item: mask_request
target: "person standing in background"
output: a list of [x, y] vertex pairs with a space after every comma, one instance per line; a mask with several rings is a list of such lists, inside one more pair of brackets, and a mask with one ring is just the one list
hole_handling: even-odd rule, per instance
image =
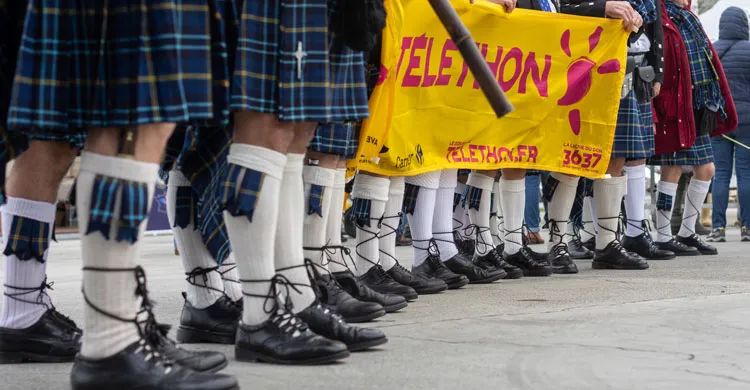
[[713, 202], [712, 231], [707, 240], [713, 242], [725, 242], [726, 213], [730, 183], [734, 162], [737, 178], [739, 207], [738, 212], [742, 224], [741, 241], [750, 241], [750, 208], [746, 207], [750, 198], [750, 151], [744, 145], [750, 145], [750, 32], [747, 12], [737, 7], [730, 7], [724, 11], [721, 17], [719, 39], [714, 44], [724, 69], [737, 110], [739, 120], [737, 130], [724, 137], [712, 138], [712, 146], [714, 150], [716, 170], [713, 188]]

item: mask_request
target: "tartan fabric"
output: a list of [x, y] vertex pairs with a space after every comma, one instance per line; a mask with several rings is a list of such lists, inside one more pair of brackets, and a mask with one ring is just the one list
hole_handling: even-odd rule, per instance
[[281, 121], [331, 123], [367, 118], [368, 112], [364, 62], [362, 53], [353, 51], [328, 33], [328, 0], [297, 0], [292, 2], [268, 1], [244, 1], [240, 19], [239, 36], [237, 47], [231, 94], [231, 110], [236, 111], [247, 110], [275, 114]]
[[322, 217], [323, 215], [322, 205], [324, 193], [324, 187], [320, 185], [311, 185], [310, 192], [308, 199], [308, 206], [307, 215], [317, 214], [318, 216]]
[[612, 158], [625, 158], [629, 160], [634, 160], [647, 158], [653, 155], [654, 151], [653, 119], [651, 106], [650, 102], [640, 103], [637, 102], [634, 92], [632, 90], [625, 98], [621, 100], [613, 145]]
[[697, 16], [688, 10], [684, 10], [669, 0], [664, 3], [669, 16], [677, 27], [684, 41], [689, 61], [693, 87], [693, 105], [695, 111], [705, 108], [718, 109], [724, 117], [723, 107], [725, 102], [720, 89], [719, 78], [712, 62], [712, 53], [710, 47], [710, 42], [702, 27], [701, 23]]
[[569, 217], [569, 222], [578, 228], [582, 228], [583, 226], [582, 218], [583, 206], [585, 195], [584, 190], [586, 185], [582, 178], [578, 183], [574, 200]]
[[642, 17], [644, 25], [652, 23], [656, 20], [656, 6], [653, 0], [628, 0], [634, 10], [638, 12]]
[[662, 192], [658, 192], [657, 199], [657, 210], [670, 211], [672, 210], [673, 206], [673, 196]]
[[710, 136], [709, 134], [703, 134], [696, 137], [694, 144], [689, 148], [677, 151], [677, 152], [654, 156], [647, 161], [650, 165], [678, 166], [694, 166], [706, 164], [714, 162], [714, 158], [713, 153]]
[[[265, 177], [264, 173], [245, 168], [241, 166], [233, 164], [229, 164], [229, 169], [226, 177], [219, 189], [220, 196], [219, 197], [224, 210], [233, 216], [246, 216], [251, 223], [253, 216]], [[242, 174], [242, 182], [239, 181]]]
[[50, 224], [21, 216], [14, 215], [12, 220], [11, 229], [5, 236], [6, 246], [3, 254], [7, 256], [14, 255], [20, 260], [25, 261], [34, 259], [41, 263], [45, 263], [44, 254], [49, 246], [49, 242]]
[[352, 210], [352, 214], [356, 221], [359, 227], [365, 227], [363, 226], [371, 227], [371, 199], [358, 199], [353, 199]]
[[551, 202], [555, 192], [559, 184], [559, 180], [551, 176], [550, 176], [543, 187], [542, 191], [543, 195], [543, 199], [547, 201], [547, 202]]
[[[177, 190], [175, 202], [175, 210], [174, 223], [173, 227], [179, 227], [183, 229], [187, 228], [191, 223], [197, 210], [196, 206], [196, 201], [192, 187], [180, 186]], [[194, 225], [194, 229], [198, 227]]]
[[405, 186], [404, 201], [403, 199], [402, 210], [403, 214], [409, 215], [413, 214], [415, 208], [420, 187], [406, 182]]
[[[158, 122], [186, 122], [192, 120], [212, 120], [217, 112], [227, 112], [226, 99], [214, 96], [213, 81], [228, 87], [228, 72], [216, 68], [212, 62], [227, 55], [213, 55], [211, 41], [221, 41], [222, 37], [212, 36], [212, 30], [221, 20], [213, 15], [207, 2], [199, 0], [123, 0], [63, 2], [47, 0], [30, 0], [14, 84], [8, 123], [10, 129], [50, 137], [79, 132], [89, 127], [125, 127]], [[217, 107], [215, 103], [222, 101], [225, 107]]]
[[185, 138], [189, 127], [183, 124], [178, 124], [169, 139], [166, 146], [164, 156], [159, 171], [159, 176], [164, 183], [168, 183], [169, 173], [176, 165], [176, 161], [182, 152], [185, 142]]
[[[100, 232], [108, 241], [110, 237], [110, 227], [113, 220], [117, 217], [117, 231], [116, 242], [126, 241], [132, 244], [137, 241], [141, 223], [145, 220], [148, 214], [148, 209], [151, 201], [148, 196], [147, 183], [130, 181], [101, 175], [96, 175], [92, 191], [89, 222], [85, 234]], [[120, 207], [119, 212], [114, 211], [118, 194], [120, 195]]]
[[359, 140], [359, 125], [355, 122], [346, 122], [344, 123], [331, 123], [320, 125], [317, 128], [314, 136], [309, 147], [309, 150], [322, 153], [337, 155], [350, 160], [356, 156]]
[[593, 193], [594, 181], [593, 179], [585, 178], [581, 178], [579, 181], [579, 186], [581, 186], [581, 191], [583, 195], [583, 197], [593, 197]]
[[454, 192], [453, 207], [453, 211], [455, 212], [457, 207], [461, 202], [462, 197], [462, 193], [458, 193]]
[[466, 193], [465, 198], [465, 205], [468, 204], [468, 209], [480, 210], [479, 209], [481, 202], [481, 198], [483, 190], [479, 188], [467, 185]]

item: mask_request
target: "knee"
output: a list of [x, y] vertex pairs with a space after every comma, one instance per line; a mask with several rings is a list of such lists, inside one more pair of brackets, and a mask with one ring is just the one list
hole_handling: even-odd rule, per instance
[[607, 174], [612, 175], [610, 176], [617, 177], [622, 176], [625, 164], [625, 158], [611, 158], [607, 171]]
[[266, 148], [282, 153], [286, 154], [295, 138], [295, 125], [291, 123], [280, 122], [275, 115], [246, 111], [235, 113], [234, 136], [234, 142], [258, 146]]
[[526, 175], [526, 170], [524, 169], [512, 168], [504, 168], [506, 169], [502, 169], [502, 177], [506, 180], [519, 180], [524, 179]]
[[59, 181], [67, 172], [78, 154], [78, 150], [71, 147], [69, 143], [65, 142], [37, 141], [31, 141], [29, 145], [29, 149], [20, 156], [17, 162], [22, 164], [27, 161], [33, 164], [45, 167], [44, 171], [48, 172], [51, 177], [55, 178]]
[[[294, 153], [305, 153], [313, 138], [317, 127], [315, 123], [302, 123], [294, 125], [294, 128], [292, 140], [289, 147], [289, 152]], [[337, 161], [339, 156], [335, 156]]]
[[713, 177], [715, 173], [715, 167], [713, 163], [704, 164], [699, 166], [694, 167], [694, 177], [699, 180], [704, 181], [710, 181]]

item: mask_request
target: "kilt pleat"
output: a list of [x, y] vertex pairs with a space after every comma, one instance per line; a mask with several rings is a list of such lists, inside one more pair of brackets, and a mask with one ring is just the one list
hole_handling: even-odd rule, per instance
[[708, 134], [704, 134], [697, 137], [693, 145], [689, 148], [675, 152], [654, 156], [647, 161], [650, 165], [681, 166], [685, 165], [690, 166], [702, 165], [714, 162], [714, 157], [711, 143], [711, 139]]
[[613, 145], [612, 158], [625, 158], [629, 160], [635, 160], [647, 158], [652, 156], [654, 152], [653, 117], [651, 105], [649, 102], [638, 102], [632, 90], [625, 98], [621, 100]]
[[310, 145], [309, 150], [322, 153], [337, 155], [347, 159], [351, 159], [356, 157], [359, 141], [359, 124], [352, 122], [344, 123], [331, 123], [318, 126]]

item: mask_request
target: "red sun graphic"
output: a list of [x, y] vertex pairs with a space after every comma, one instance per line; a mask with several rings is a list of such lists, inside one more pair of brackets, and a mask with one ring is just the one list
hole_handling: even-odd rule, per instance
[[[558, 106], [571, 106], [581, 101], [589, 92], [592, 84], [593, 76], [593, 69], [597, 67], [597, 63], [585, 56], [582, 56], [573, 61], [569, 66], [567, 72], [567, 90], [563, 97], [558, 100]], [[597, 69], [597, 73], [602, 74], [616, 73], [620, 71], [621, 64], [618, 59], [611, 59], [600, 65]], [[579, 109], [572, 109], [568, 114], [569, 123], [574, 134], [579, 135], [581, 126], [581, 114]], [[589, 37], [589, 54], [593, 52], [599, 44], [603, 28], [599, 26]], [[570, 30], [566, 30], [561, 37], [561, 47], [567, 56], [572, 58], [570, 47]]]

